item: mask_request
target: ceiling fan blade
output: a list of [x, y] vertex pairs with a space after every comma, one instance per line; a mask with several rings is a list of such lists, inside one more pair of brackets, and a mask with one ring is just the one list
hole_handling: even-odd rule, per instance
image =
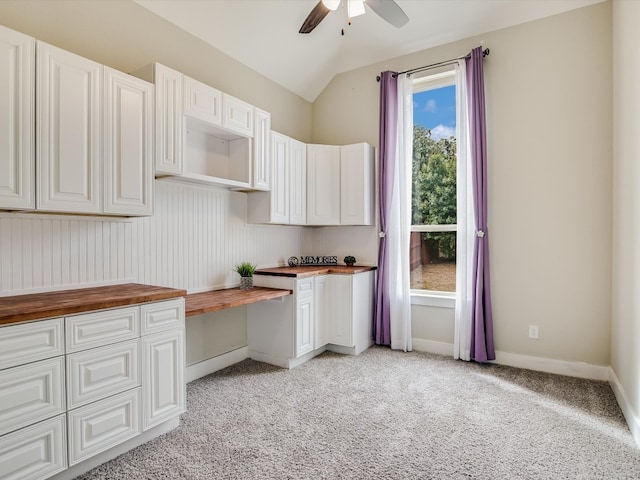
[[366, 5], [368, 6], [377, 14], [382, 18], [394, 26], [398, 28], [402, 27], [409, 21], [408, 17], [398, 4], [393, 0], [365, 0]]
[[321, 0], [318, 3], [309, 14], [305, 20], [298, 33], [305, 34], [310, 33], [325, 17], [331, 10], [325, 6]]

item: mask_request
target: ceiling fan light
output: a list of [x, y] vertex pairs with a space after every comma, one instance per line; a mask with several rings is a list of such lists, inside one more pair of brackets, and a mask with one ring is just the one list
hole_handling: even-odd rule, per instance
[[341, 0], [322, 0], [322, 3], [330, 10], [336, 10], [339, 6]]
[[347, 13], [349, 18], [353, 18], [357, 16], [365, 14], [364, 0], [347, 0]]

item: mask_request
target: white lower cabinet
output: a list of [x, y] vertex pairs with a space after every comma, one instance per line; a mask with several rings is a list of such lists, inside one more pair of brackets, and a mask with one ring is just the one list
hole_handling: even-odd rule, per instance
[[127, 390], [140, 385], [139, 339], [93, 349], [73, 354], [67, 356], [67, 403], [69, 409], [81, 406], [109, 395]]
[[291, 289], [294, 294], [280, 299], [247, 306], [247, 335], [249, 354], [252, 359], [291, 369], [327, 349], [348, 354], [359, 354], [372, 344], [374, 270], [351, 275], [329, 274], [300, 279], [289, 277], [262, 275], [254, 275], [254, 286]]
[[123, 442], [141, 433], [140, 418], [140, 388], [137, 388], [68, 412], [69, 450], [69, 464], [74, 465]]
[[314, 348], [317, 349], [329, 344], [329, 335], [328, 322], [323, 320], [328, 318], [330, 301], [329, 293], [327, 285], [327, 279], [328, 275], [319, 275], [315, 277], [315, 285], [314, 296], [316, 300], [315, 305], [315, 316], [317, 320], [315, 323], [315, 329]]
[[327, 275], [327, 297], [330, 301], [326, 308], [327, 315], [324, 320], [328, 322], [329, 344], [349, 348], [351, 353], [358, 355], [372, 344], [373, 330], [374, 283], [374, 271], [350, 275]]
[[143, 370], [144, 374], [143, 385], [143, 429], [146, 430], [184, 412], [186, 395], [184, 377], [185, 360], [184, 341], [184, 328], [146, 336], [142, 338], [143, 350]]
[[76, 465], [184, 412], [185, 408], [184, 357], [184, 298], [84, 313], [61, 318], [0, 327], [0, 480], [15, 479], [45, 479], [71, 466]]
[[0, 435], [51, 417], [63, 413], [65, 408], [63, 385], [64, 385], [64, 360], [62, 356], [50, 359], [0, 371]]
[[296, 339], [295, 356], [299, 357], [308, 353], [314, 350], [314, 332], [315, 328], [314, 295], [314, 279], [296, 280], [296, 308], [295, 323]]
[[39, 480], [47, 478], [66, 469], [67, 465], [67, 459], [65, 415], [60, 415], [53, 418], [4, 436], [0, 437], [0, 480]]

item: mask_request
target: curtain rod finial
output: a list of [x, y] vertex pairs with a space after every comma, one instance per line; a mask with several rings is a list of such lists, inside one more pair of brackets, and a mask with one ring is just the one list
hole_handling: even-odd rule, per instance
[[483, 53], [483, 57], [489, 56], [490, 52], [490, 50], [491, 49], [487, 48], [485, 49], [484, 49], [482, 53]]

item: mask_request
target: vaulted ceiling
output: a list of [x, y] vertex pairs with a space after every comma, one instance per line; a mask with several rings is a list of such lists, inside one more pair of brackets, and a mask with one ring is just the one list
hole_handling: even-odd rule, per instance
[[336, 11], [332, 11], [310, 34], [298, 34], [299, 27], [319, 0], [136, 0], [137, 3], [203, 40], [249, 67], [312, 103], [336, 74], [428, 48], [567, 11], [603, 1], [599, 0], [396, 0], [409, 18], [409, 22], [400, 29], [390, 25], [366, 6], [366, 14], [353, 18], [349, 26], [344, 0]]

